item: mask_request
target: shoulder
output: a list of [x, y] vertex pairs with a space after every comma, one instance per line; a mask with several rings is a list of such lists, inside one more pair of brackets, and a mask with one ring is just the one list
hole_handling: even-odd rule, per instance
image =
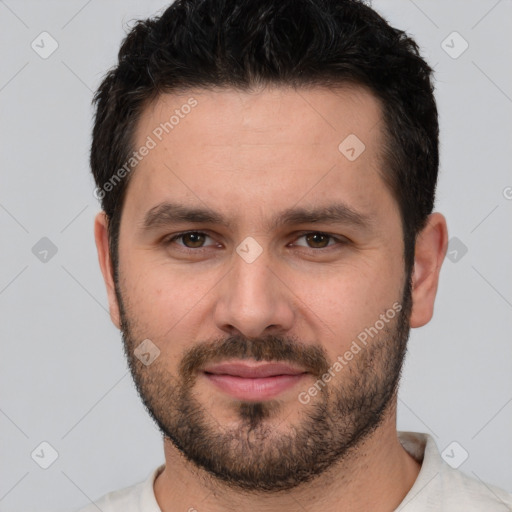
[[94, 502], [75, 512], [98, 512], [99, 509], [103, 512], [161, 512], [155, 499], [153, 484], [155, 479], [165, 466], [163, 465], [153, 470], [146, 480], [124, 488], [110, 492], [106, 494]]
[[110, 492], [84, 508], [83, 508], [76, 512], [98, 512], [99, 509], [103, 512], [139, 512], [139, 504], [142, 487], [144, 483], [143, 482], [118, 490]]
[[444, 505], [453, 506], [458, 506], [460, 510], [472, 511], [507, 512], [512, 511], [512, 495], [500, 488], [468, 475], [460, 470], [452, 468], [448, 464], [444, 463], [440, 471], [438, 488], [441, 496], [444, 496]]
[[422, 464], [416, 481], [396, 511], [404, 512], [425, 511], [453, 512], [457, 511], [472, 512], [482, 511], [489, 512], [512, 512], [512, 495], [504, 490], [478, 479], [450, 466], [441, 456], [433, 437], [428, 434], [412, 432], [399, 432], [398, 437], [405, 450]]

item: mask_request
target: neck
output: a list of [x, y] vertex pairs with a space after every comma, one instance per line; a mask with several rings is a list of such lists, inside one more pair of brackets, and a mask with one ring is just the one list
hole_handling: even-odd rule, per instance
[[204, 512], [218, 512], [243, 510], [249, 512], [274, 512], [299, 508], [314, 512], [332, 512], [336, 511], [359, 512], [370, 510], [374, 512], [388, 512], [396, 509], [411, 488], [418, 475], [421, 465], [407, 453], [398, 440], [396, 428], [396, 400], [377, 429], [341, 461], [310, 482], [289, 491], [276, 493], [250, 493], [237, 490], [216, 479], [184, 458], [177, 448], [168, 440], [164, 441], [166, 465], [164, 470], [157, 478], [154, 485], [155, 496], [162, 512], [185, 510]]

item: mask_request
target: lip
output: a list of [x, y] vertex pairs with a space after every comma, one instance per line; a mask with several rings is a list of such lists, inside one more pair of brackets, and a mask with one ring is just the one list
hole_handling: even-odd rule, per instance
[[293, 387], [307, 375], [304, 369], [285, 363], [261, 363], [253, 364], [246, 362], [227, 362], [208, 366], [203, 369], [203, 374], [219, 390], [240, 400], [263, 400], [270, 399]]
[[254, 379], [261, 378], [284, 375], [298, 375], [307, 372], [303, 369], [292, 365], [288, 363], [270, 362], [257, 363], [241, 362], [226, 362], [222, 363], [209, 365], [203, 368], [203, 372], [219, 375], [228, 375], [245, 378]]

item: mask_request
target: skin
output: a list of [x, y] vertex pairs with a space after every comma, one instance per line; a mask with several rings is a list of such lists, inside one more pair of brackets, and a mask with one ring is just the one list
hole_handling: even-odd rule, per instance
[[[124, 331], [128, 354], [147, 337], [160, 349], [160, 356], [147, 368], [131, 357], [132, 370], [160, 415], [170, 422], [176, 403], [158, 401], [157, 384], [177, 385], [180, 365], [190, 348], [232, 336], [263, 342], [271, 334], [320, 348], [329, 366], [350, 348], [351, 342], [402, 297], [405, 281], [401, 219], [397, 204], [381, 178], [382, 119], [380, 105], [371, 93], [354, 86], [338, 90], [270, 88], [247, 92], [224, 89], [162, 95], [144, 111], [137, 128], [135, 147], [140, 147], [156, 127], [193, 96], [199, 104], [138, 164], [129, 184], [120, 227], [118, 294], [114, 283], [106, 219], [102, 211], [95, 219], [95, 237], [113, 323]], [[332, 511], [339, 510], [381, 512], [395, 510], [412, 486], [421, 467], [399, 444], [396, 428], [396, 394], [392, 396], [376, 428], [313, 480], [280, 492], [246, 492], [213, 476], [189, 460], [168, 438], [164, 438], [166, 467], [153, 485], [161, 511], [196, 509], [201, 512], [228, 510], [265, 511], [284, 510]], [[412, 307], [408, 324], [417, 328], [430, 321], [448, 239], [445, 218], [434, 212], [417, 240], [412, 278]], [[189, 388], [213, 432], [246, 432], [239, 404], [198, 375]], [[309, 413], [330, 394], [321, 393], [305, 406], [296, 397], [317, 380], [311, 373], [297, 386], [280, 394], [278, 404], [257, 426], [270, 428], [273, 442], [291, 433], [293, 427], [304, 425]], [[268, 227], [267, 219], [287, 208], [319, 206], [340, 201], [371, 219], [364, 227], [343, 223], [315, 223]], [[179, 223], [147, 231], [140, 229], [145, 213], [164, 200], [209, 208], [226, 216], [232, 225]], [[359, 354], [330, 384], [333, 394], [363, 374], [374, 346]], [[166, 246], [162, 240], [188, 230], [207, 233], [202, 253], [187, 253], [184, 238]], [[349, 134], [356, 134], [367, 149], [351, 162], [337, 148]], [[249, 235], [263, 248], [256, 260], [249, 264], [234, 250]], [[370, 342], [390, 354], [395, 321]], [[348, 243], [316, 246], [303, 235], [312, 232], [329, 234]], [[249, 465], [271, 442], [258, 437], [245, 461]], [[370, 374], [384, 383], [385, 369], [373, 360]]]

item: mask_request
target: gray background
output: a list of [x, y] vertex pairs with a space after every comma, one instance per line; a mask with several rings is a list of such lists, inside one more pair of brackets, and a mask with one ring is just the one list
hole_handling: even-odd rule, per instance
[[[160, 436], [138, 398], [124, 359], [120, 335], [108, 318], [106, 297], [93, 239], [93, 218], [99, 208], [88, 166], [93, 93], [107, 69], [114, 64], [121, 39], [132, 20], [158, 13], [167, 3], [163, 1], [48, 1], [0, 0], [0, 84], [1, 154], [0, 219], [2, 242], [0, 274], [1, 348], [0, 367], [0, 511], [71, 511], [108, 492], [144, 479], [164, 459]], [[413, 35], [436, 72], [438, 102], [441, 119], [441, 165], [437, 209], [447, 216], [451, 240], [451, 260], [444, 261], [434, 320], [427, 326], [412, 332], [399, 401], [398, 429], [432, 433], [441, 452], [454, 441], [452, 459], [462, 461], [465, 449], [469, 455], [459, 469], [473, 476], [512, 492], [512, 267], [511, 263], [512, 177], [510, 159], [512, 112], [512, 5], [510, 0], [463, 1], [381, 0], [373, 4], [393, 24]], [[30, 45], [44, 31], [48, 31], [60, 46], [45, 60]], [[46, 440], [59, 454], [57, 460], [46, 470], [37, 465], [50, 462], [50, 452], [39, 444]], [[51, 240], [58, 252], [45, 254], [43, 236]], [[466, 40], [470, 47], [459, 56]], [[46, 38], [44, 51], [52, 47]]]

